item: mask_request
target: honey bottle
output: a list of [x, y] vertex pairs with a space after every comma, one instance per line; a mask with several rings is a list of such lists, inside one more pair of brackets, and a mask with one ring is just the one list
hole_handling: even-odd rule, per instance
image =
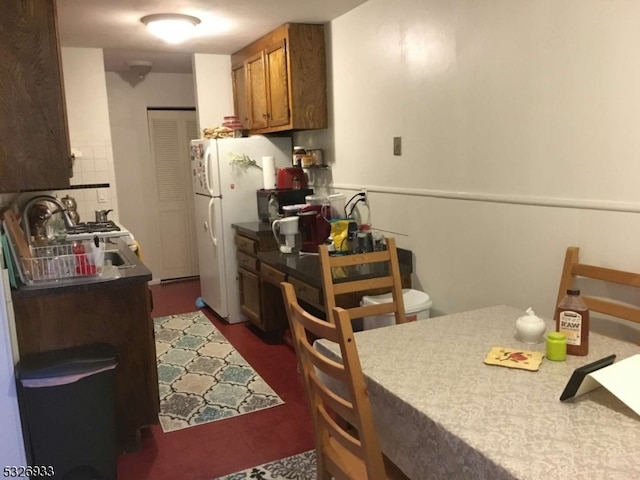
[[566, 337], [567, 349], [567, 354], [572, 355], [583, 356], [588, 354], [589, 340], [589, 311], [587, 306], [582, 298], [578, 289], [568, 289], [566, 295], [557, 306], [555, 320], [556, 318], [556, 331], [563, 333]]

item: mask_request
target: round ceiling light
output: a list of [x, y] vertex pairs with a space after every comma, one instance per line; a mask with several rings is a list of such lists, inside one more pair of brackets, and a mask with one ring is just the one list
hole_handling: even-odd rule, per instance
[[152, 34], [168, 43], [173, 44], [181, 43], [189, 38], [193, 35], [195, 28], [201, 21], [197, 18], [192, 16], [179, 14], [152, 14], [141, 18], [141, 22], [144, 23]]

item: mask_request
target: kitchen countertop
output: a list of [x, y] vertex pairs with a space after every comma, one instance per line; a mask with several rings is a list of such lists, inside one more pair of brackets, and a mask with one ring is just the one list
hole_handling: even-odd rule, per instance
[[111, 286], [121, 286], [128, 283], [149, 282], [152, 278], [152, 273], [141, 261], [137, 256], [122, 240], [118, 239], [119, 253], [135, 266], [131, 267], [118, 269], [119, 274], [119, 278], [109, 279], [102, 279], [97, 277], [95, 281], [80, 283], [73, 283], [62, 285], [52, 285], [41, 288], [37, 288], [22, 286], [16, 290], [12, 290], [12, 297], [16, 298], [33, 297], [56, 294], [82, 292], [92, 290], [107, 288]]
[[[318, 254], [285, 254], [278, 251], [257, 252], [258, 259], [264, 263], [322, 290], [322, 277]], [[272, 235], [271, 226], [265, 222], [248, 222], [231, 225], [238, 234], [255, 240], [264, 235]], [[363, 279], [379, 276], [386, 272], [386, 265], [380, 264], [381, 270], [377, 270], [370, 265], [356, 266], [347, 268], [347, 276], [351, 281], [355, 276]], [[401, 275], [410, 275], [413, 271], [413, 255], [411, 250], [397, 248]]]
[[[258, 253], [258, 257], [261, 262], [266, 264], [306, 283], [317, 288], [322, 289], [322, 278], [320, 262], [318, 254], [285, 254], [278, 251], [272, 251]], [[346, 273], [344, 280], [364, 279], [378, 277], [384, 275], [388, 270], [386, 264], [379, 264], [380, 268], [376, 268], [376, 263], [371, 265], [359, 265], [344, 268]], [[400, 272], [401, 275], [409, 275], [413, 272], [412, 263], [412, 251], [398, 248], [398, 253]]]
[[269, 235], [273, 235], [271, 227], [271, 224], [266, 222], [257, 221], [255, 222], [248, 222], [244, 223], [232, 224], [232, 227], [236, 230], [237, 234], [256, 240], [258, 239], [258, 236]]

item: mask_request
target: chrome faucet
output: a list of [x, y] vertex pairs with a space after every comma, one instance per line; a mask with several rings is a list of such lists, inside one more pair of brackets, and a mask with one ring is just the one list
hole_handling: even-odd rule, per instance
[[33, 205], [40, 201], [47, 201], [55, 204], [58, 208], [51, 213], [54, 214], [61, 211], [66, 228], [73, 227], [73, 223], [64, 204], [56, 197], [48, 195], [40, 195], [29, 200], [23, 209], [23, 225], [26, 238], [28, 243], [31, 244], [31, 235], [29, 221], [29, 211]]

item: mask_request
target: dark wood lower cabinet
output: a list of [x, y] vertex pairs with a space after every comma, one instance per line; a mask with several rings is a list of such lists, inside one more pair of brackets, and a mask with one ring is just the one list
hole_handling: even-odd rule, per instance
[[[273, 296], [281, 303], [281, 294], [279, 288], [279, 281], [285, 280], [286, 276], [279, 272], [272, 278], [268, 276], [271, 271], [276, 271], [266, 266], [264, 270], [258, 258], [258, 252], [277, 250], [278, 246], [268, 223], [251, 222], [244, 224], [235, 224], [236, 233], [234, 241], [236, 247], [237, 273], [239, 289], [239, 299], [241, 312], [251, 323], [270, 338], [277, 338], [282, 332], [286, 326], [287, 321], [282, 308], [272, 308]], [[264, 282], [271, 280], [271, 284]]]
[[17, 338], [20, 355], [24, 356], [29, 354], [106, 341], [118, 350], [118, 364], [116, 368], [115, 383], [116, 434], [120, 451], [133, 451], [139, 446], [140, 428], [158, 423], [159, 399], [154, 333], [151, 315], [151, 293], [146, 282], [122, 282], [114, 281], [100, 284], [100, 288], [55, 293], [55, 288], [42, 294], [13, 297]]
[[261, 278], [260, 284], [261, 290], [261, 305], [262, 309], [261, 312], [263, 321], [265, 326], [264, 331], [270, 332], [279, 337], [288, 327], [288, 321], [286, 311], [284, 305], [280, 286], [265, 280]]
[[261, 314], [261, 302], [260, 281], [258, 275], [243, 268], [238, 268], [239, 293], [241, 312], [254, 324], [258, 327], [264, 330], [263, 320]]

